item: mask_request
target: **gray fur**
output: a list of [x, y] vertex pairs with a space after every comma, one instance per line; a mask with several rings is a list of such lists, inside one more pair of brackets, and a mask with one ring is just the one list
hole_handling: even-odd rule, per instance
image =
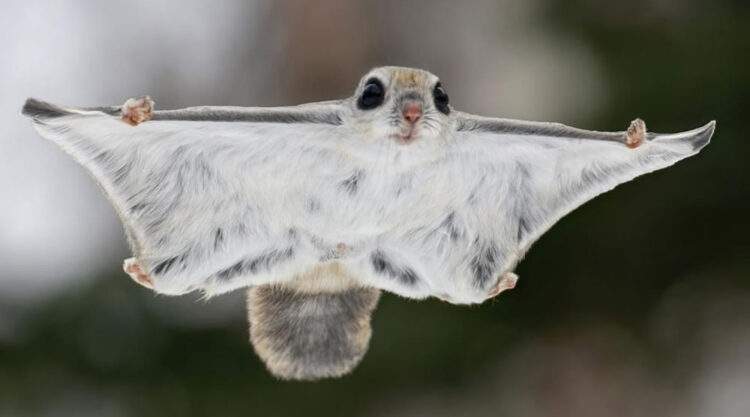
[[175, 256], [160, 262], [153, 267], [153, 271], [155, 274], [159, 274], [168, 272], [175, 264], [179, 264], [179, 261], [181, 261], [182, 256]]
[[286, 109], [282, 110], [262, 109], [250, 111], [228, 107], [207, 107], [191, 109], [158, 111], [153, 112], [151, 120], [194, 121], [239, 122], [274, 123], [314, 123], [336, 125], [340, 125], [342, 121], [339, 115], [335, 112], [319, 110], [296, 110]]
[[345, 180], [341, 182], [341, 187], [346, 190], [350, 194], [356, 194], [359, 186], [359, 182], [363, 175], [363, 170], [357, 170], [349, 177]]
[[499, 255], [497, 245], [494, 243], [483, 243], [475, 240], [474, 246], [478, 252], [476, 254], [472, 259], [470, 264], [472, 273], [474, 278], [474, 285], [478, 288], [486, 288], [489, 283], [492, 282], [493, 274], [496, 269]]
[[340, 292], [306, 293], [274, 285], [252, 286], [248, 292], [248, 301], [251, 343], [272, 374], [282, 379], [313, 380], [346, 374], [360, 361], [367, 350], [371, 333], [370, 318], [379, 298], [379, 290], [364, 288], [354, 288]]
[[[239, 122], [274, 123], [311, 123], [337, 125], [342, 125], [342, 120], [338, 113], [322, 105], [311, 104], [304, 106], [299, 106], [295, 108], [245, 108], [225, 106], [213, 106], [197, 107], [175, 110], [152, 111], [151, 120], [192, 121]], [[121, 106], [103, 106], [72, 109], [68, 109], [29, 97], [22, 108], [21, 113], [26, 116], [40, 120], [60, 117], [73, 114], [77, 111], [98, 111], [111, 116], [120, 116]]]
[[43, 101], [32, 98], [28, 98], [22, 108], [21, 113], [26, 116], [31, 118], [43, 120], [43, 119], [54, 118], [68, 115], [71, 113], [60, 107]]
[[513, 192], [516, 197], [516, 202], [512, 209], [518, 220], [516, 232], [516, 238], [519, 243], [529, 234], [533, 231], [533, 222], [531, 219], [531, 214], [527, 208], [529, 206], [529, 202], [533, 197], [529, 192], [529, 182], [532, 176], [529, 164], [518, 161], [515, 165], [515, 180], [512, 182], [513, 186]]
[[440, 225], [440, 229], [444, 229], [448, 234], [451, 240], [455, 242], [459, 240], [463, 233], [459, 226], [457, 221], [455, 212], [451, 212]]
[[399, 96], [397, 100], [396, 106], [393, 108], [399, 111], [403, 104], [409, 101], [421, 102], [423, 101], [423, 97], [419, 92], [415, 91], [409, 91]]
[[517, 120], [475, 117], [462, 117], [457, 120], [457, 131], [463, 131], [504, 134], [556, 137], [562, 138], [566, 137], [580, 139], [589, 139], [622, 142], [626, 139], [625, 132], [603, 132], [580, 129], [568, 126], [558, 123], [547, 123], [529, 122]]
[[383, 274], [396, 279], [403, 284], [409, 286], [415, 285], [419, 279], [416, 273], [410, 268], [401, 266], [401, 267], [395, 265], [382, 251], [374, 251], [372, 254], [370, 259], [375, 272], [379, 274]]
[[222, 244], [224, 240], [224, 234], [222, 228], [218, 228], [215, 233], [214, 238], [214, 249], [218, 249]]
[[291, 247], [285, 249], [271, 250], [267, 251], [257, 256], [241, 260], [231, 266], [220, 271], [216, 274], [216, 278], [221, 281], [225, 281], [233, 279], [234, 277], [257, 273], [260, 271], [266, 271], [279, 263], [290, 259], [294, 257], [294, 249]]
[[312, 198], [312, 197], [307, 200], [306, 205], [306, 210], [310, 213], [316, 213], [320, 211], [321, 205], [321, 201], [316, 198]]

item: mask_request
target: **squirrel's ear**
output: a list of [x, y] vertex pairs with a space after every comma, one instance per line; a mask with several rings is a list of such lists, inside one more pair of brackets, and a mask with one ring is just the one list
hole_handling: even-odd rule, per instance
[[379, 298], [380, 290], [357, 287], [335, 292], [305, 293], [281, 286], [263, 285], [251, 287], [248, 291], [248, 307], [251, 344], [272, 374], [281, 379], [310, 380], [340, 376], [349, 372], [358, 364], [367, 350], [371, 335], [370, 318]]

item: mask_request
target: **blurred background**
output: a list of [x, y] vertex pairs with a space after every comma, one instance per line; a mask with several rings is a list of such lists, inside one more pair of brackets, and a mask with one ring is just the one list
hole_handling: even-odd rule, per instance
[[[0, 416], [261, 416], [280, 415], [375, 416], [749, 416], [750, 407], [750, 139], [746, 132], [750, 109], [750, 3], [745, 1], [633, 0], [626, 2], [514, 0], [462, 2], [450, 1], [166, 1], [92, 2], [36, 1], [4, 4], [0, 23], [0, 235]], [[591, 129], [623, 130], [632, 118], [643, 117], [653, 132], [690, 130], [715, 118], [719, 123], [711, 145], [698, 156], [626, 184], [590, 202], [562, 220], [535, 245], [517, 271], [521, 278], [517, 288], [481, 306], [457, 307], [434, 300], [416, 302], [385, 294], [373, 318], [374, 333], [369, 353], [351, 376], [317, 383], [278, 382], [269, 375], [249, 345], [242, 291], [203, 302], [197, 296], [161, 297], [133, 283], [120, 269], [129, 254], [117, 215], [84, 172], [52, 144], [40, 138], [17, 112], [28, 95], [73, 106], [117, 104], [134, 95], [150, 94], [162, 109], [196, 105], [284, 105], [349, 96], [365, 70], [383, 64], [423, 67], [441, 76], [456, 108], [484, 115], [555, 121]]]

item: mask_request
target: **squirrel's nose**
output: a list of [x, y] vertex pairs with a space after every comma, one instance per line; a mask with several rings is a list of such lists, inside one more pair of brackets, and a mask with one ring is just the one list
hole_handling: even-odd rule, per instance
[[413, 103], [407, 103], [403, 108], [403, 117], [409, 122], [413, 124], [417, 122], [421, 118], [422, 114], [422, 108], [419, 104]]

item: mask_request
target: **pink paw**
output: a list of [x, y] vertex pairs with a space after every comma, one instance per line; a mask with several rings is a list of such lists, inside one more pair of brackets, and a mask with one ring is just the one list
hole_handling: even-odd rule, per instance
[[646, 126], [644, 121], [640, 119], [634, 119], [631, 123], [627, 130], [627, 133], [625, 143], [629, 148], [636, 148], [645, 142], [646, 138]]
[[126, 123], [135, 126], [142, 122], [147, 121], [151, 119], [154, 102], [147, 96], [143, 96], [141, 97], [128, 99], [123, 105], [121, 109], [121, 120]]
[[497, 295], [506, 290], [513, 289], [515, 286], [519, 277], [513, 272], [509, 272], [499, 277], [497, 282], [490, 290], [488, 296], [491, 297], [497, 296]]
[[150, 275], [145, 273], [135, 258], [129, 258], [124, 261], [123, 269], [134, 281], [143, 286], [150, 289], [153, 289], [153, 282]]

